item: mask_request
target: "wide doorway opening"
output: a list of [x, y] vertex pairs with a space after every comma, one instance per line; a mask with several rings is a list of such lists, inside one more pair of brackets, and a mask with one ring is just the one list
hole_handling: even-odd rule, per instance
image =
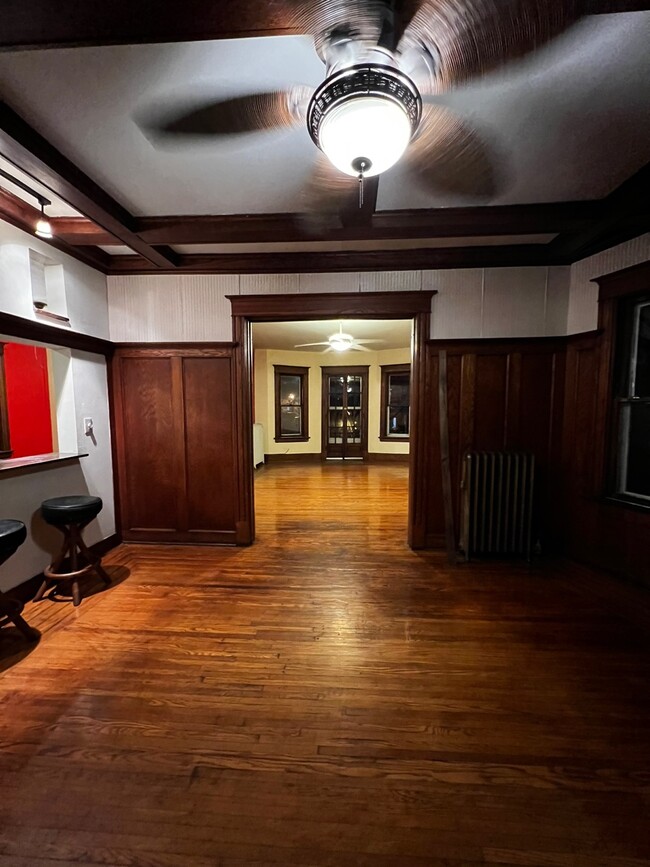
[[[426, 411], [426, 342], [429, 337], [432, 291], [349, 293], [306, 293], [302, 295], [259, 295], [229, 296], [233, 311], [235, 424], [238, 487], [237, 514], [238, 541], [243, 545], [255, 541], [255, 477], [262, 465], [268, 471], [273, 463], [336, 466], [346, 472], [350, 466], [372, 467], [402, 464], [408, 481], [407, 540], [413, 549], [426, 546], [426, 467], [429, 417]], [[322, 385], [326, 376], [338, 374], [340, 388]], [[365, 368], [364, 377], [350, 368]], [[408, 404], [403, 400], [407, 383]], [[333, 496], [329, 508], [337, 507]]]
[[330, 533], [334, 524], [371, 532], [373, 527], [405, 537], [407, 528], [413, 319], [328, 319], [251, 323], [255, 514], [258, 531], [283, 526]]

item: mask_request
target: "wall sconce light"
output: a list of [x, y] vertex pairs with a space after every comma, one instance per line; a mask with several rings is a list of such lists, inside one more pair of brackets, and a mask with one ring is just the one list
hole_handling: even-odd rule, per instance
[[41, 209], [41, 215], [35, 226], [35, 235], [44, 239], [50, 239], [53, 237], [51, 224], [47, 218], [44, 210], [45, 206], [51, 205], [51, 201], [29, 186], [0, 168], [0, 175], [32, 196], [38, 201]]

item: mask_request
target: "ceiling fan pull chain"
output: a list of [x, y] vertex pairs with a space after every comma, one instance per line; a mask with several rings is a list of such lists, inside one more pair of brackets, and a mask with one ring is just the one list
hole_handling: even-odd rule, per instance
[[363, 208], [364, 198], [364, 172], [366, 165], [364, 161], [361, 161], [360, 166], [360, 170], [358, 175], [359, 187], [359, 208]]

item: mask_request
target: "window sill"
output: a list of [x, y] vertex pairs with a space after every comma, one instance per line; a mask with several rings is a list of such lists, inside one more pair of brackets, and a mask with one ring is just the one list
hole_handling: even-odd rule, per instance
[[274, 440], [277, 443], [284, 443], [286, 444], [296, 442], [308, 442], [310, 438], [307, 436], [303, 436], [299, 437], [275, 437]]
[[410, 440], [410, 436], [387, 436], [379, 436], [379, 440], [382, 442], [404, 443], [408, 444]]
[[603, 496], [602, 501], [604, 504], [618, 507], [622, 507], [633, 511], [647, 514], [650, 513], [650, 503], [646, 504], [636, 500], [615, 496]]
[[4, 473], [26, 471], [41, 467], [47, 467], [53, 464], [76, 460], [82, 457], [86, 457], [88, 453], [58, 453], [53, 453], [0, 460], [0, 474]]

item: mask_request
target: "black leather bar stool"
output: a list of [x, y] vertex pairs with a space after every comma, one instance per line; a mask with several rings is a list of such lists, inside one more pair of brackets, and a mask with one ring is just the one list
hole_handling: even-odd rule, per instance
[[[102, 500], [98, 497], [80, 495], [78, 496], [66, 496], [49, 499], [43, 502], [41, 508], [41, 515], [46, 522], [58, 528], [64, 535], [63, 547], [56, 558], [44, 572], [45, 579], [34, 599], [35, 603], [42, 598], [49, 586], [54, 585], [58, 588], [59, 583], [66, 583], [71, 585], [74, 606], [80, 605], [81, 596], [78, 580], [94, 570], [106, 585], [110, 584], [110, 578], [101, 565], [101, 558], [92, 554], [85, 544], [81, 535], [83, 530], [100, 512], [103, 506]], [[59, 571], [68, 556], [70, 572]]]
[[[6, 519], [0, 521], [0, 565], [10, 558], [23, 543], [26, 538], [26, 529], [24, 524], [17, 520]], [[38, 632], [32, 629], [22, 617], [23, 604], [18, 600], [11, 599], [0, 591], [0, 626], [12, 622], [26, 638], [32, 640], [38, 638]]]

